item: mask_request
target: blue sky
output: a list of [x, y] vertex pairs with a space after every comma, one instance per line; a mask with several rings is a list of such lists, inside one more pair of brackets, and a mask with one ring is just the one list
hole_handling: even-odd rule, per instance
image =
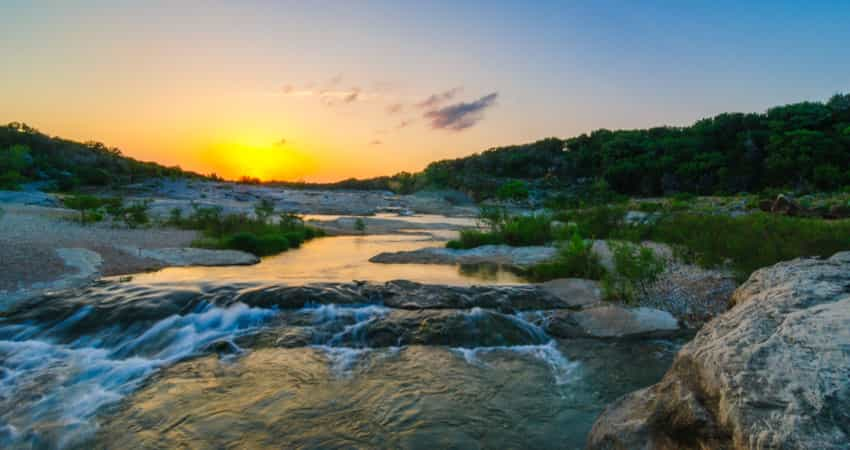
[[[290, 2], [280, 1], [21, 2], [8, 0], [0, 4], [0, 47], [9, 70], [0, 71], [0, 121], [25, 121], [45, 131], [74, 138], [103, 140], [137, 157], [232, 174], [259, 169], [224, 161], [243, 149], [268, 166], [275, 152], [283, 152], [275, 176], [325, 180], [421, 169], [428, 161], [551, 136], [567, 137], [598, 128], [625, 128], [683, 124], [724, 111], [762, 111], [770, 106], [804, 100], [824, 100], [836, 92], [850, 92], [850, 2], [682, 1], [509, 2], [387, 1]], [[426, 110], [416, 106], [430, 96], [450, 92], [443, 103]], [[290, 143], [284, 153], [279, 142]]]

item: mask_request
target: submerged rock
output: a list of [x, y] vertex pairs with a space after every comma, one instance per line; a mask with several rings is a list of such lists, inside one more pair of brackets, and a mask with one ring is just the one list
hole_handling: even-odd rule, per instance
[[676, 319], [668, 312], [645, 307], [629, 308], [613, 305], [603, 305], [579, 311], [555, 311], [548, 315], [545, 322], [545, 329], [551, 335], [562, 338], [577, 338], [582, 337], [605, 338], [655, 338], [671, 336], [677, 333], [680, 329]]
[[709, 323], [678, 354], [672, 367], [658, 384], [623, 397], [607, 408], [595, 423], [587, 444], [588, 449], [846, 449], [850, 438], [850, 283], [850, 251], [825, 259], [797, 259], [757, 271], [732, 296], [733, 308]]
[[381, 263], [448, 264], [452, 265], [461, 264], [489, 264], [509, 266], [520, 269], [524, 269], [550, 259], [555, 256], [557, 251], [556, 247], [542, 246], [514, 247], [506, 245], [485, 245], [470, 249], [453, 249], [442, 247], [428, 247], [411, 251], [385, 252], [370, 258], [369, 262]]
[[571, 307], [581, 308], [598, 303], [602, 300], [602, 291], [597, 281], [577, 278], [566, 278], [564, 279], [555, 279], [540, 284], [544, 291], [554, 295], [564, 301]]

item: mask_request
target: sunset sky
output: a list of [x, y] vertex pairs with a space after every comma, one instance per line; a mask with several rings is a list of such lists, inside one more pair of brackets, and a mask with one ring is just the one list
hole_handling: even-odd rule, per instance
[[549, 136], [567, 137], [598, 128], [630, 128], [664, 124], [681, 125], [723, 111], [762, 111], [769, 106], [803, 100], [824, 100], [836, 92], [850, 92], [850, 1], [595, 1], [589, 2], [328, 1], [205, 1], [59, 1], [53, 2], [0, 0], [0, 122], [23, 121], [46, 133], [79, 140], [96, 140], [118, 147], [130, 156], [231, 178], [246, 175], [269, 179], [325, 181], [420, 170], [432, 160], [461, 156], [495, 146], [523, 143]]

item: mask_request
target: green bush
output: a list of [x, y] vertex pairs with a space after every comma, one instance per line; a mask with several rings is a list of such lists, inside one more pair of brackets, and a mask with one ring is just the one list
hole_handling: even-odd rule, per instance
[[87, 167], [86, 166], [78, 168], [77, 173], [82, 183], [88, 185], [104, 186], [110, 184], [112, 180], [112, 175], [107, 171], [103, 169]]
[[72, 175], [64, 174], [57, 177], [56, 182], [56, 187], [57, 191], [62, 192], [70, 192], [76, 189], [80, 184], [80, 180]]
[[20, 189], [20, 185], [28, 180], [15, 170], [8, 170], [5, 172], [0, 173], [0, 190], [16, 190]]
[[447, 248], [467, 249], [485, 245], [497, 245], [502, 244], [514, 246], [544, 245], [554, 239], [550, 216], [546, 214], [540, 214], [525, 216], [510, 216], [501, 209], [497, 208], [483, 208], [480, 218], [487, 230], [466, 229], [461, 231], [459, 239], [447, 242]]
[[496, 192], [497, 199], [506, 200], [512, 200], [519, 201], [527, 199], [529, 195], [528, 187], [526, 183], [518, 180], [512, 180], [501, 185]]
[[660, 203], [654, 202], [640, 202], [637, 207], [638, 210], [644, 212], [649, 213], [653, 213], [658, 212], [664, 209], [664, 205]]
[[572, 277], [598, 280], [605, 276], [606, 271], [599, 261], [599, 257], [592, 250], [592, 241], [583, 239], [578, 232], [574, 232], [570, 240], [560, 245], [557, 255], [552, 261], [537, 264], [526, 270], [526, 274], [532, 281], [545, 281], [550, 279]]
[[511, 217], [505, 221], [497, 232], [501, 234], [503, 242], [508, 245], [515, 246], [542, 245], [552, 240], [551, 217], [545, 214], [536, 214], [538, 215], [520, 216]]
[[711, 267], [729, 264], [743, 280], [756, 269], [782, 261], [804, 256], [828, 256], [839, 251], [850, 249], [850, 220], [838, 220], [828, 221], [820, 219], [797, 218], [759, 212], [755, 212], [744, 216], [706, 215], [687, 213], [672, 214], [662, 218], [653, 226], [643, 232], [648, 239], [675, 245], [680, 256], [702, 265]]
[[148, 212], [152, 200], [142, 200], [140, 201], [136, 201], [125, 207], [120, 210], [120, 216], [123, 220], [131, 229], [139, 226], [148, 224], [150, 220]]
[[465, 229], [460, 232], [460, 236], [458, 240], [451, 240], [445, 245], [449, 248], [458, 249], [466, 249], [473, 248], [485, 245], [496, 245], [501, 244], [504, 242], [501, 235], [495, 233], [482, 231], [474, 229]]
[[359, 232], [363, 232], [366, 230], [366, 226], [365, 221], [361, 218], [357, 218], [354, 223], [354, 229]]
[[95, 211], [102, 206], [102, 200], [96, 197], [89, 195], [72, 195], [64, 198], [63, 202], [66, 207], [76, 210], [80, 212], [80, 223], [85, 224], [85, 223], [99, 221], [103, 215]]
[[665, 261], [656, 255], [650, 248], [626, 242], [607, 241], [612, 252], [615, 270], [606, 274], [603, 278], [602, 286], [605, 298], [609, 300], [620, 300], [627, 303], [632, 303], [641, 295], [646, 293], [648, 289], [658, 278], [665, 268]]
[[556, 214], [555, 217], [562, 221], [575, 223], [581, 233], [586, 236], [596, 239], [606, 239], [612, 237], [616, 237], [621, 238], [627, 226], [624, 219], [626, 211], [626, 208], [622, 206], [613, 206], [605, 205], [579, 210], [563, 211]]
[[218, 207], [200, 207], [194, 204], [192, 213], [185, 217], [179, 209], [172, 210], [167, 223], [186, 229], [203, 230], [204, 238], [196, 240], [192, 245], [196, 247], [234, 249], [249, 252], [259, 256], [266, 256], [282, 252], [300, 246], [304, 241], [325, 235], [321, 230], [306, 226], [300, 217], [290, 214], [283, 214], [280, 221], [276, 224], [268, 222], [269, 210], [261, 211], [256, 219], [244, 214], [222, 214], [222, 209]]
[[277, 234], [258, 236], [249, 232], [240, 232], [223, 238], [224, 248], [239, 250], [251, 253], [260, 256], [270, 255], [282, 252], [290, 248], [289, 241], [283, 235]]
[[182, 208], [176, 207], [171, 209], [169, 213], [169, 217], [167, 223], [171, 225], [180, 225], [183, 221], [183, 213]]

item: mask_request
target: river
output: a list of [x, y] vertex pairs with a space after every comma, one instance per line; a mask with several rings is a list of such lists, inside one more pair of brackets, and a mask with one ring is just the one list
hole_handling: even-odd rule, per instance
[[280, 286], [401, 279], [458, 286], [477, 284], [520, 285], [523, 279], [499, 268], [479, 269], [432, 265], [371, 264], [366, 260], [375, 253], [440, 245], [440, 241], [420, 234], [320, 238], [251, 267], [177, 268], [104, 281], [88, 289], [51, 296], [0, 318], [0, 447], [13, 448], [581, 448], [593, 421], [605, 405], [623, 394], [659, 381], [682, 342], [677, 340], [621, 341], [552, 339], [534, 322], [536, 311], [499, 311], [484, 309], [413, 311], [390, 308], [375, 300], [358, 303], [336, 299], [337, 285], [327, 285], [292, 304], [281, 301]]

